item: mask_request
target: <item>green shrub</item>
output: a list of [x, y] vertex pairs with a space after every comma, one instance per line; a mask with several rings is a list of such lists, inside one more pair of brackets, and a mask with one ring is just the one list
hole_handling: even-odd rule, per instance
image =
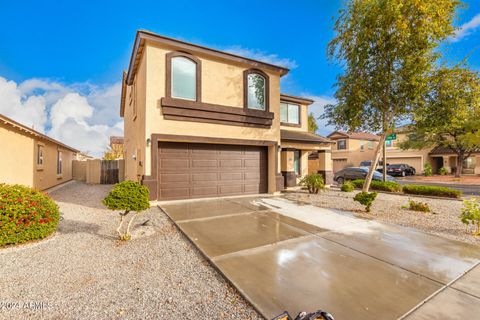
[[411, 200], [409, 200], [409, 210], [423, 212], [430, 212], [430, 209], [427, 203], [418, 202]]
[[366, 212], [370, 212], [371, 210], [371, 206], [373, 203], [377, 195], [377, 193], [375, 192], [367, 193], [369, 192], [361, 192], [357, 194], [356, 194], [354, 198], [354, 200], [365, 206], [366, 208], [365, 207]]
[[461, 191], [445, 187], [437, 186], [432, 186], [412, 185], [403, 185], [403, 192], [407, 194], [423, 195], [443, 197], [450, 198], [457, 198], [461, 197], [462, 193]]
[[[148, 188], [134, 181], [125, 181], [115, 185], [114, 187], [103, 201], [103, 202], [110, 210], [121, 210], [120, 215], [120, 223], [117, 229], [117, 232], [121, 240], [128, 240], [131, 238], [130, 231], [131, 224], [137, 215], [150, 207], [149, 200], [149, 192]], [[122, 233], [121, 230], [124, 218], [131, 211], [135, 212], [128, 224], [125, 233]]]
[[[401, 192], [402, 190], [402, 186], [396, 182], [390, 181], [383, 182], [383, 181], [372, 180], [370, 187], [371, 190], [381, 191], [394, 192]], [[364, 179], [356, 179], [358, 180], [353, 180], [352, 182], [356, 188], [362, 188], [364, 183]]]
[[318, 194], [319, 191], [325, 188], [324, 180], [322, 176], [323, 175], [321, 175], [317, 173], [313, 173], [305, 176], [300, 180], [300, 185], [302, 185], [306, 187], [311, 194]]
[[461, 221], [466, 225], [467, 229], [469, 225], [472, 225], [476, 226], [476, 230], [474, 234], [479, 237], [480, 233], [480, 206], [479, 201], [473, 198], [470, 200], [465, 200], [464, 203], [464, 207], [462, 208], [462, 212], [460, 216]]
[[447, 175], [448, 174], [448, 170], [444, 167], [441, 167], [439, 170], [439, 174], [443, 176], [443, 175]]
[[60, 217], [58, 206], [48, 195], [25, 186], [0, 184], [0, 246], [12, 244], [23, 243], [31, 240], [44, 238], [51, 234], [56, 230]]
[[350, 192], [354, 191], [355, 187], [355, 185], [350, 181], [346, 181], [342, 184], [341, 189], [341, 191], [346, 192]]
[[433, 174], [432, 167], [430, 163], [428, 162], [426, 162], [424, 166], [424, 176], [432, 176]]

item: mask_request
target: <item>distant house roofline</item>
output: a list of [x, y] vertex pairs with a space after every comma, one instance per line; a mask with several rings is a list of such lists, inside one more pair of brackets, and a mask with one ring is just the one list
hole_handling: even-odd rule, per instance
[[327, 137], [330, 138], [334, 135], [337, 134], [345, 137], [346, 138], [358, 140], [378, 141], [380, 140], [380, 136], [367, 132], [346, 132], [338, 130], [336, 130], [328, 135]]
[[65, 144], [59, 141], [45, 135], [16, 121], [2, 114], [0, 114], [0, 121], [4, 123], [20, 130], [21, 131], [31, 135], [51, 142], [61, 146], [72, 151], [76, 153], [80, 153], [80, 151]]

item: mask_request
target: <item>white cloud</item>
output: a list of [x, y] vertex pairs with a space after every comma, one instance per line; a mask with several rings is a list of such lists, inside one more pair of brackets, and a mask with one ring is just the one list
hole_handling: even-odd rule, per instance
[[26, 96], [22, 94], [22, 91], [18, 85], [13, 81], [9, 81], [4, 78], [0, 77], [0, 113], [17, 121], [25, 125], [41, 132], [44, 132], [47, 120], [46, 111], [46, 104], [44, 96], [34, 95]]
[[314, 115], [317, 120], [317, 124], [319, 128], [317, 132], [322, 135], [327, 135], [336, 129], [335, 128], [327, 125], [327, 119], [317, 119], [323, 115], [325, 105], [332, 104], [336, 104], [336, 98], [329, 96], [314, 96], [306, 94], [301, 95], [304, 96], [315, 101], [311, 106], [310, 104], [308, 111], [314, 114]]
[[123, 122], [119, 116], [119, 107], [121, 84], [117, 83], [110, 85], [96, 85], [89, 83], [77, 83], [68, 85], [46, 79], [30, 79], [18, 84], [0, 77], [0, 113], [30, 127], [32, 126], [37, 130], [80, 150], [95, 156], [101, 156], [108, 144], [110, 135], [123, 135]]
[[243, 46], [236, 45], [230, 46], [223, 49], [225, 51], [237, 55], [246, 57], [271, 64], [285, 67], [291, 69], [296, 68], [298, 65], [294, 60], [286, 58], [282, 58], [275, 54], [270, 54], [257, 49], [252, 49], [241, 47]]
[[480, 26], [480, 13], [476, 15], [471, 19], [471, 20], [463, 24], [455, 33], [455, 35], [450, 38], [450, 42], [455, 42], [459, 41], [464, 38], [476, 31]]

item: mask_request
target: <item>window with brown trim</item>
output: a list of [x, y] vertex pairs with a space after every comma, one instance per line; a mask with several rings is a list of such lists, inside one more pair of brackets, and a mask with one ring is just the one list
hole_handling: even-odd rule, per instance
[[284, 102], [281, 102], [280, 107], [280, 120], [282, 124], [290, 124], [299, 125], [300, 123], [300, 106], [296, 104], [292, 104]]
[[42, 144], [37, 144], [37, 166], [42, 167], [44, 163], [44, 145]]
[[244, 72], [244, 107], [250, 109], [266, 111], [270, 110], [269, 109], [269, 79], [268, 75], [264, 72], [260, 70], [254, 69], [249, 69]]
[[345, 150], [346, 148], [346, 140], [344, 139], [340, 140], [338, 140], [337, 143], [337, 150]]
[[57, 151], [57, 174], [58, 176], [62, 175], [63, 170], [62, 157], [62, 151], [58, 150]]
[[201, 102], [201, 61], [197, 58], [190, 54], [182, 52], [171, 52], [166, 55], [166, 97], [171, 98]]

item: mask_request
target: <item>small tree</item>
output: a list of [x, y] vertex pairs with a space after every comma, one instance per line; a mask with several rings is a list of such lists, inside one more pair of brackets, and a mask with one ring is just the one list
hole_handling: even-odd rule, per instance
[[328, 52], [330, 59], [338, 60], [344, 72], [337, 77], [336, 105], [326, 105], [324, 116], [329, 120], [329, 124], [352, 131], [361, 130], [381, 133], [381, 137], [362, 191], [368, 191], [376, 167], [387, 136], [394, 130], [394, 125], [410, 114], [412, 105], [416, 104], [428, 88], [427, 81], [430, 70], [434, 67], [438, 57], [436, 49], [441, 41], [445, 39], [455, 31], [452, 25], [455, 14], [455, 10], [461, 1], [452, 0], [352, 0], [345, 3], [346, 7], [341, 10], [334, 27], [335, 37], [329, 44]]
[[306, 186], [310, 194], [318, 194], [319, 191], [325, 189], [325, 186], [323, 176], [317, 173], [313, 173], [305, 176], [300, 180], [300, 185]]
[[365, 206], [366, 213], [371, 211], [371, 207], [373, 203], [377, 196], [377, 192], [370, 192], [372, 193], [362, 191], [355, 195], [354, 200]]
[[308, 118], [308, 131], [312, 133], [316, 133], [317, 129], [318, 131], [318, 126], [316, 120], [316, 119], [313, 113], [309, 113]]
[[424, 166], [424, 176], [431, 176], [433, 175], [433, 171], [432, 166], [429, 162], [426, 162]]
[[470, 224], [476, 226], [476, 229], [475, 236], [479, 236], [480, 234], [480, 206], [479, 201], [473, 198], [470, 200], [465, 200], [464, 203], [464, 208], [462, 208], [462, 212], [460, 216], [461, 221], [465, 224], [466, 224], [467, 229]]
[[455, 176], [460, 177], [463, 167], [464, 160], [470, 157], [472, 153], [480, 149], [480, 73], [461, 67], [457, 66], [452, 68], [442, 67], [435, 71], [429, 79], [429, 90], [426, 94], [422, 104], [418, 105], [414, 110], [412, 132], [408, 135], [408, 139], [399, 146], [404, 149], [440, 146], [448, 149], [456, 155], [457, 162]]
[[[150, 207], [149, 200], [149, 192], [148, 188], [134, 181], [125, 181], [115, 185], [114, 187], [103, 201], [103, 202], [110, 210], [123, 210], [119, 212], [120, 218], [120, 222], [118, 228], [116, 230], [121, 240], [129, 240], [131, 237], [130, 232], [130, 228], [134, 220], [139, 213], [149, 208]], [[136, 213], [131, 218], [127, 226], [126, 232], [122, 233], [121, 229], [125, 218], [132, 211]]]

